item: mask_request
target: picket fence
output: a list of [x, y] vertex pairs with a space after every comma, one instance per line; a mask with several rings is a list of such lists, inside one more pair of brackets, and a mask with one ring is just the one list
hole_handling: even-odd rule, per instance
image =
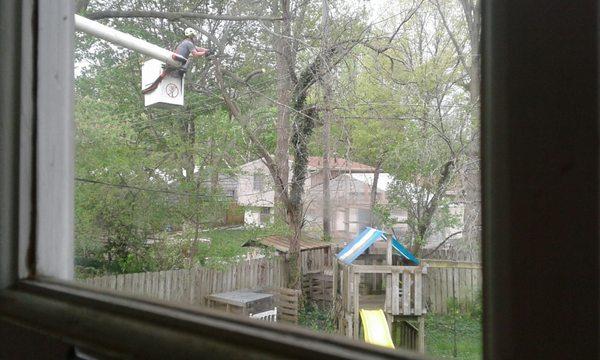
[[203, 268], [201, 267], [188, 270], [175, 270], [155, 272], [111, 275], [81, 280], [84, 284], [104, 289], [108, 289], [127, 294], [146, 297], [176, 303], [196, 305], [205, 305], [206, 296], [215, 293], [247, 289], [267, 289], [285, 287], [287, 280], [285, 261], [283, 257], [272, 257], [245, 261], [233, 264], [224, 269]]
[[441, 314], [448, 314], [451, 310], [452, 303], [456, 304], [462, 312], [468, 311], [475, 307], [481, 299], [482, 276], [480, 263], [474, 262], [439, 260], [422, 260], [428, 267], [428, 271], [423, 283], [423, 301], [430, 313]]
[[[244, 261], [230, 265], [223, 269], [201, 268], [142, 273], [111, 275], [80, 280], [85, 284], [104, 289], [108, 289], [127, 294], [178, 303], [205, 306], [205, 296], [215, 293], [247, 289], [275, 289], [287, 287], [287, 270], [284, 257], [278, 256], [271, 258], [266, 258]], [[482, 282], [481, 267], [479, 263], [473, 262], [428, 259], [423, 261], [428, 267], [428, 272], [423, 277], [423, 302], [429, 313], [449, 314], [451, 302], [458, 303], [462, 311], [469, 310], [479, 302]], [[303, 260], [303, 270], [314, 277], [314, 273], [326, 269], [331, 260], [316, 252], [311, 254], [307, 253]], [[321, 300], [331, 299], [326, 292], [331, 288], [315, 290], [315, 286], [322, 283], [315, 280], [307, 294]], [[308, 280], [305, 276], [304, 287], [310, 286]]]

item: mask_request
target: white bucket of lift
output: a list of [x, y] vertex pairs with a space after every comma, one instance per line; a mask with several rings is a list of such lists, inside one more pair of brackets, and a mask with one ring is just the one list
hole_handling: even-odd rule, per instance
[[[146, 107], [151, 106], [159, 107], [172, 106], [184, 106], [184, 80], [175, 73], [165, 76], [155, 90], [149, 93], [144, 95], [144, 104]], [[156, 59], [152, 59], [145, 62], [142, 67], [142, 89], [145, 89], [149, 86], [162, 74], [164, 63]]]

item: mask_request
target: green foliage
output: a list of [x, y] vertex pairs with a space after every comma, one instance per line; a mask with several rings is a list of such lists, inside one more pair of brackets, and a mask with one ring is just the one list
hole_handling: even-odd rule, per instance
[[458, 301], [458, 299], [450, 298], [447, 305], [448, 311], [448, 315], [432, 315], [427, 317], [426, 324], [426, 337], [428, 352], [435, 356], [446, 357], [451, 357], [463, 359], [477, 359], [481, 358], [482, 350], [482, 312], [481, 291], [473, 301], [469, 300]]
[[[204, 243], [197, 245], [197, 253], [195, 259], [197, 265], [220, 269], [226, 268], [231, 263], [239, 261], [241, 257], [247, 253], [247, 248], [241, 246], [251, 240], [270, 235], [277, 235], [282, 234], [282, 230], [276, 227], [261, 228], [255, 227], [248, 227], [241, 229], [216, 229], [207, 231], [202, 233], [202, 238], [210, 239], [210, 243]], [[267, 251], [267, 256], [272, 252]]]
[[[79, 272], [83, 275], [111, 272], [129, 272], [161, 270], [191, 266], [191, 262], [184, 259], [192, 253], [201, 231], [222, 225], [229, 202], [212, 183], [221, 174], [230, 174], [231, 170], [226, 161], [236, 157], [246, 149], [240, 126], [224, 111], [218, 95], [194, 90], [191, 85], [203, 76], [199, 69], [206, 63], [199, 59], [187, 75], [186, 106], [181, 109], [144, 109], [139, 80], [142, 55], [121, 49], [89, 36], [78, 34], [76, 38], [76, 61], [79, 67], [75, 83], [76, 156], [77, 187], [75, 197], [76, 229], [75, 249]], [[181, 30], [153, 31], [163, 27], [151, 19], [111, 20], [111, 26], [171, 49], [181, 38]], [[89, 10], [93, 10], [97, 4], [91, 4]], [[208, 252], [217, 252], [214, 247]]]
[[469, 360], [477, 360], [482, 358], [482, 328], [481, 319], [468, 316], [463, 316], [456, 318], [452, 316], [430, 315], [426, 319], [425, 327], [426, 333], [426, 353], [437, 358], [453, 358]]
[[299, 318], [298, 320], [300, 325], [313, 330], [332, 334], [336, 332], [335, 316], [332, 308], [325, 308], [313, 302], [305, 302], [299, 312]]
[[[215, 185], [221, 175], [234, 175], [238, 165], [256, 159], [256, 145], [248, 141], [246, 131], [252, 131], [267, 151], [274, 153], [276, 147], [277, 85], [273, 32], [276, 26], [253, 22], [224, 22], [205, 20], [197, 25], [223, 39], [224, 47], [219, 55], [224, 67], [226, 87], [242, 113], [251, 120], [245, 129], [226, 110], [215, 82], [211, 61], [196, 58], [186, 76], [186, 106], [175, 109], [146, 109], [140, 91], [140, 66], [145, 57], [86, 35], [76, 34], [75, 122], [77, 139], [75, 212], [76, 216], [76, 253], [79, 272], [84, 275], [112, 272], [151, 271], [200, 265], [220, 267], [243, 256], [240, 244], [263, 230], [220, 230], [229, 202]], [[334, 122], [332, 126], [332, 157], [345, 157], [379, 167], [397, 179], [388, 197], [390, 206], [378, 204], [376, 210], [385, 225], [394, 225], [392, 210], [407, 209], [413, 243], [422, 243], [428, 235], [457, 223], [449, 211], [451, 200], [443, 194], [435, 207], [427, 201], [440, 190], [439, 182], [442, 170], [448, 161], [456, 162], [446, 186], [452, 185], [461, 159], [465, 136], [472, 131], [465, 123], [471, 111], [464, 81], [464, 71], [436, 11], [427, 1], [388, 44], [387, 36], [403, 19], [395, 16], [367, 27], [368, 9], [336, 1], [330, 28], [333, 42], [345, 43], [360, 39], [362, 43], [388, 48], [382, 53], [358, 44], [333, 68], [334, 90]], [[303, 20], [292, 24], [297, 51], [293, 65], [298, 72], [319, 57], [315, 50], [322, 47], [320, 3], [299, 3], [293, 18]], [[180, 22], [145, 18], [102, 20], [112, 26], [166, 48], [173, 48], [181, 39], [184, 26]], [[181, 11], [185, 9], [208, 13], [256, 13], [256, 4], [242, 1], [159, 1], [147, 6], [158, 11]], [[299, 138], [303, 146], [310, 139], [308, 151], [302, 146], [301, 155], [321, 155], [321, 138], [318, 121]], [[138, 2], [110, 0], [106, 2], [91, 2], [88, 11], [138, 8]], [[307, 107], [320, 108], [321, 97], [317, 82], [304, 97]], [[230, 74], [241, 78], [262, 67], [266, 71], [242, 84]], [[413, 3], [400, 1], [397, 5], [403, 9], [412, 9]], [[452, 25], [463, 25], [453, 13], [448, 18]], [[202, 36], [198, 45], [216, 47]], [[428, 221], [425, 213], [429, 207], [434, 212], [433, 221]], [[465, 33], [456, 32], [461, 40]]]

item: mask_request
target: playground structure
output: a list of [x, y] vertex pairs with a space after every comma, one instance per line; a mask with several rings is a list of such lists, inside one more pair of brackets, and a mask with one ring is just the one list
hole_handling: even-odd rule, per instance
[[[408, 347], [424, 353], [424, 316], [426, 312], [422, 299], [423, 277], [427, 270], [396, 238], [379, 230], [368, 227], [336, 255], [337, 259], [333, 265], [333, 299], [341, 309], [338, 320], [340, 332], [355, 339], [362, 337], [369, 342], [386, 346], [390, 343], [386, 339], [391, 335], [395, 347]], [[382, 314], [369, 313], [368, 310], [378, 310]]]

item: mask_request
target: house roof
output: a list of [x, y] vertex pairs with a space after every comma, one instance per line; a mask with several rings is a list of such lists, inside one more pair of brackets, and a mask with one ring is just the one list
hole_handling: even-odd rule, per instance
[[[394, 180], [393, 176], [387, 173], [380, 173], [378, 178], [377, 189], [380, 191], [387, 191]], [[352, 173], [351, 177], [356, 180], [361, 181], [365, 183], [370, 187], [372, 186], [374, 179], [374, 173]]]
[[[356, 162], [350, 161], [346, 159], [338, 158], [330, 158], [329, 161], [331, 169], [333, 170], [352, 173], [373, 173], [376, 169], [368, 165]], [[322, 169], [323, 165], [323, 157], [309, 156], [308, 159], [308, 168], [317, 169]], [[241, 169], [249, 167], [255, 164], [260, 163], [264, 164], [264, 158], [260, 158], [241, 165], [240, 167]], [[290, 159], [288, 164], [292, 165], [293, 161]]]
[[[349, 244], [336, 255], [338, 259], [348, 265], [349, 265], [362, 254], [375, 242], [382, 239], [387, 240], [387, 236], [382, 230], [366, 227], [363, 231], [356, 236]], [[415, 265], [417, 265], [421, 262], [392, 235], [392, 247], [403, 257]]]
[[[351, 172], [368, 172], [374, 172], [375, 168], [365, 164], [355, 162], [340, 158], [330, 158], [329, 160], [330, 166], [332, 170]], [[308, 167], [319, 169], [323, 168], [323, 158], [321, 157], [310, 156], [308, 159]]]
[[[274, 247], [278, 251], [285, 253], [289, 253], [289, 237], [277, 235], [273, 235], [260, 238], [249, 242], [257, 242], [265, 246]], [[300, 249], [301, 251], [321, 248], [325, 248], [331, 246], [331, 243], [330, 243], [302, 237], [300, 241]]]

